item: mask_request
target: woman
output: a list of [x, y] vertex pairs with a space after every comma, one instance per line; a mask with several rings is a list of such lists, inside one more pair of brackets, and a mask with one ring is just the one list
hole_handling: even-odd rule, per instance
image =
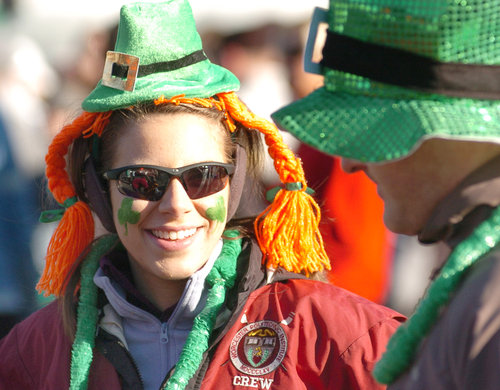
[[[103, 79], [83, 103], [84, 112], [56, 136], [47, 154], [47, 175], [52, 193], [66, 210], [48, 248], [46, 267], [37, 288], [60, 298], [19, 325], [0, 343], [0, 387], [23, 389], [85, 388], [96, 389], [191, 389], [238, 388], [337, 389], [378, 388], [369, 372], [402, 318], [396, 313], [326, 283], [306, 279], [304, 275], [318, 274], [328, 264], [317, 229], [320, 215], [314, 200], [305, 192], [307, 188], [299, 161], [284, 145], [274, 125], [251, 114], [233, 92], [239, 83], [230, 72], [209, 62], [204, 55], [188, 3], [184, 0], [162, 2], [129, 4], [122, 8], [116, 51], [108, 54]], [[255, 231], [244, 221], [233, 218], [239, 204], [246, 173], [256, 175], [260, 151], [258, 130], [263, 133], [284, 185], [264, 213], [254, 219]], [[110, 233], [94, 240], [94, 227], [89, 205]], [[64, 161], [69, 159], [69, 180]]]

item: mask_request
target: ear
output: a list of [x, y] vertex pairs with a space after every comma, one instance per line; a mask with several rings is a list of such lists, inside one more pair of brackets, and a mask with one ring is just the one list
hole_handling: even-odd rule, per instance
[[235, 166], [235, 171], [231, 179], [230, 186], [230, 193], [227, 216], [227, 222], [234, 216], [239, 205], [244, 185], [246, 180], [247, 158], [246, 150], [240, 145], [236, 143]]
[[84, 184], [86, 193], [91, 209], [99, 218], [105, 229], [112, 233], [117, 232], [114, 224], [111, 205], [108, 192], [104, 188], [103, 179], [100, 178], [96, 171], [93, 160], [90, 156], [85, 162], [84, 167]]

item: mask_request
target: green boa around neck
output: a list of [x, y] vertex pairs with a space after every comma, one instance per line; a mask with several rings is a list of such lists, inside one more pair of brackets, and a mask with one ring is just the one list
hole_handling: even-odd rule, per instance
[[385, 353], [374, 369], [373, 375], [378, 382], [385, 384], [393, 383], [413, 362], [420, 345], [438, 319], [442, 309], [448, 304], [454, 293], [459, 287], [467, 273], [474, 264], [500, 243], [500, 207], [494, 210], [488, 219], [482, 222], [465, 240], [458, 244], [448, 258], [438, 277], [430, 285], [425, 296], [420, 302], [414, 313], [405, 324], [401, 325], [390, 339]]
[[[225, 231], [224, 236], [232, 239], [225, 240], [220, 254], [205, 281], [210, 287], [206, 304], [203, 310], [194, 319], [193, 327], [188, 336], [173, 374], [164, 385], [163, 389], [172, 390], [179, 390], [184, 389], [199, 367], [204, 353], [208, 348], [208, 343], [214, 327], [216, 317], [225, 300], [227, 291], [234, 286], [237, 274], [236, 270], [237, 260], [241, 251], [242, 239], [233, 239], [240, 234], [236, 231]], [[97, 298], [98, 290], [93, 281], [93, 277], [99, 266], [99, 259], [119, 242], [117, 235], [109, 235], [101, 238], [94, 243], [90, 252], [82, 264], [80, 293], [77, 314], [77, 327], [71, 355], [70, 390], [83, 390], [88, 388], [88, 378], [93, 357], [93, 349], [95, 345], [95, 337], [98, 318]]]

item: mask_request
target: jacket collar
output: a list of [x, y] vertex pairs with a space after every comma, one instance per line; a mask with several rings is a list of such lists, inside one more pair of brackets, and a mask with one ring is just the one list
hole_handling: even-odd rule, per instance
[[426, 244], [444, 241], [451, 249], [471, 233], [474, 228], [487, 218], [493, 209], [500, 205], [500, 155], [477, 169], [465, 178], [456, 189], [441, 201], [420, 233], [418, 237], [421, 242]]

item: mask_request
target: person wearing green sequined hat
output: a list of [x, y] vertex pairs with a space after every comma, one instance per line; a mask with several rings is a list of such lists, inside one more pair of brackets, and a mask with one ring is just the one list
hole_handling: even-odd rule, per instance
[[[0, 389], [204, 389], [265, 388], [284, 389], [329, 388], [384, 389], [370, 375], [374, 363], [381, 355], [383, 346], [405, 318], [387, 307], [381, 306], [320, 280], [323, 269], [330, 267], [319, 231], [320, 211], [308, 188], [300, 160], [287, 148], [275, 124], [252, 113], [236, 94], [240, 81], [228, 70], [212, 63], [205, 55], [188, 0], [127, 2], [121, 9], [115, 50], [108, 52], [101, 81], [82, 103], [83, 111], [54, 137], [46, 157], [48, 186], [61, 208], [42, 212], [42, 222], [60, 221], [52, 236], [38, 290], [56, 297], [53, 302], [14, 327], [0, 342]], [[261, 197], [258, 168], [264, 157], [264, 139], [281, 181], [263, 208], [253, 209], [243, 204], [242, 195]]]
[[448, 250], [424, 296], [407, 322], [399, 328], [388, 344], [387, 351], [374, 370], [375, 379], [394, 390], [449, 389], [497, 389], [500, 385], [500, 280], [500, 42], [500, 3], [495, 0], [408, 0], [331, 0], [329, 10], [317, 10], [310, 32], [312, 42], [321, 20], [328, 25], [321, 63], [315, 63], [305, 57], [305, 68], [324, 74], [324, 86], [272, 114], [273, 120], [282, 128], [323, 152], [341, 157], [343, 169], [348, 172], [365, 172], [377, 185], [385, 206], [384, 220], [389, 229], [405, 235], [416, 235], [422, 243], [443, 243]]

